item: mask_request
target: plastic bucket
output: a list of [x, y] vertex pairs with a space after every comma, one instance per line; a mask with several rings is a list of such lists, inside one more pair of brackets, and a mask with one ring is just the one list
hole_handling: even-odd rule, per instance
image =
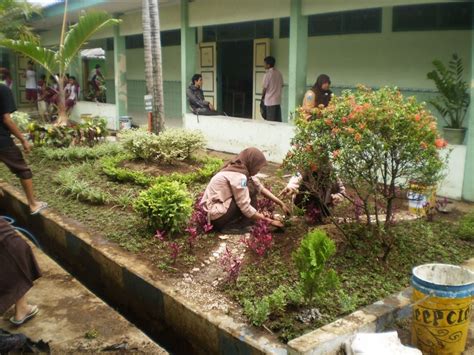
[[417, 183], [410, 183], [409, 191], [407, 193], [408, 202], [408, 206], [409, 212], [414, 213], [420, 216], [426, 215], [426, 208], [429, 204], [430, 207], [435, 207], [436, 201], [436, 188], [432, 186], [428, 186], [428, 187], [416, 184]]
[[412, 329], [412, 344], [416, 346], [425, 354], [448, 355], [461, 354], [464, 350], [467, 340], [472, 308], [472, 297], [474, 293], [474, 273], [462, 267], [444, 264], [425, 264], [414, 268], [412, 279], [413, 292]]
[[132, 128], [132, 117], [128, 116], [121, 116], [119, 120], [119, 126], [120, 130], [127, 130]]

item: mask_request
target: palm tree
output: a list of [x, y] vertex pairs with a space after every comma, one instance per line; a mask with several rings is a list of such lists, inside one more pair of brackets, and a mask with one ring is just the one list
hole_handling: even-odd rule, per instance
[[29, 3], [25, 0], [0, 0], [0, 32], [5, 38], [38, 41], [37, 36], [32, 32], [31, 28], [27, 26], [25, 22], [30, 19], [34, 14], [40, 14], [41, 10], [40, 8]]
[[52, 76], [57, 80], [59, 87], [58, 120], [56, 124], [63, 125], [67, 124], [68, 118], [65, 102], [65, 97], [64, 82], [65, 74], [81, 48], [94, 33], [103, 28], [110, 25], [118, 24], [119, 20], [111, 18], [111, 16], [105, 12], [100, 12], [88, 13], [80, 17], [78, 23], [69, 27], [67, 34], [65, 30], [67, 14], [67, 0], [66, 0], [59, 48], [55, 50], [48, 48], [42, 47], [34, 42], [21, 40], [12, 40], [6, 39], [0, 40], [0, 45], [22, 54], [28, 57], [40, 65]]
[[153, 112], [152, 131], [157, 134], [164, 129], [164, 107], [163, 88], [162, 71], [161, 48], [159, 12], [158, 0], [143, 0], [142, 14], [144, 37], [145, 68], [147, 92], [153, 96]]

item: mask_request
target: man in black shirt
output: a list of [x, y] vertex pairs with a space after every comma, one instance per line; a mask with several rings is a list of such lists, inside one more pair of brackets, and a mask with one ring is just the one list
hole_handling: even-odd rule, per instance
[[13, 121], [11, 117], [11, 113], [15, 112], [16, 108], [12, 93], [6, 85], [0, 84], [0, 161], [6, 164], [10, 171], [16, 175], [20, 180], [28, 201], [30, 209], [32, 215], [36, 214], [43, 209], [47, 207], [46, 203], [37, 201], [34, 196], [32, 180], [32, 173], [25, 161], [20, 150], [15, 144], [11, 136], [13, 134], [22, 144], [25, 153], [29, 153], [31, 149], [30, 145]]
[[202, 88], [203, 80], [201, 74], [194, 74], [191, 80], [191, 83], [186, 92], [189, 103], [192, 110], [194, 114], [205, 115], [220, 115], [220, 113], [214, 110], [213, 106], [210, 102], [205, 100], [204, 95]]

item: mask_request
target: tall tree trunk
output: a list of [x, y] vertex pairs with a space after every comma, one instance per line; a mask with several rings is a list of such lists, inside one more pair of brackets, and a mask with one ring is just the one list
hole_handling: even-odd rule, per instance
[[[59, 125], [68, 125], [68, 116], [66, 108], [65, 88], [64, 83], [65, 72], [66, 68], [60, 63], [59, 69], [59, 73], [58, 84], [59, 90], [58, 113], [58, 118], [56, 124]], [[65, 0], [65, 3], [63, 19], [62, 28], [60, 36], [60, 46], [59, 50], [61, 50], [64, 44], [64, 40], [66, 31], [67, 15], [68, 0]]]
[[147, 88], [147, 92], [153, 96], [153, 116], [152, 129], [154, 133], [158, 133], [162, 131], [165, 125], [164, 112], [163, 82], [162, 75], [161, 43], [158, 0], [143, 0], [142, 14], [143, 18], [145, 61], [145, 69]]

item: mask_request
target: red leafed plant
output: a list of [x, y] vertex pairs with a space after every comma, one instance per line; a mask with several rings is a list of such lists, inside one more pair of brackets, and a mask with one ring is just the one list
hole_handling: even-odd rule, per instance
[[241, 270], [242, 263], [242, 259], [232, 254], [232, 253], [226, 246], [226, 250], [220, 260], [220, 264], [223, 266], [224, 270], [227, 274], [227, 281], [232, 282], [236, 282]]
[[192, 249], [196, 243], [198, 239], [199, 235], [206, 234], [212, 231], [213, 227], [212, 224], [209, 223], [207, 213], [204, 209], [200, 202], [204, 193], [200, 193], [197, 197], [194, 203], [193, 212], [191, 216], [190, 220], [186, 229], [189, 235], [187, 241], [189, 248]]
[[272, 247], [273, 243], [273, 238], [271, 233], [269, 229], [269, 223], [262, 220], [258, 220], [255, 224], [251, 231], [249, 238], [243, 239], [243, 242], [253, 251], [259, 256], [264, 256], [268, 250]]
[[177, 242], [171, 242], [169, 243], [170, 253], [170, 257], [172, 260], [173, 264], [177, 262], [176, 261], [179, 255], [181, 248]]

